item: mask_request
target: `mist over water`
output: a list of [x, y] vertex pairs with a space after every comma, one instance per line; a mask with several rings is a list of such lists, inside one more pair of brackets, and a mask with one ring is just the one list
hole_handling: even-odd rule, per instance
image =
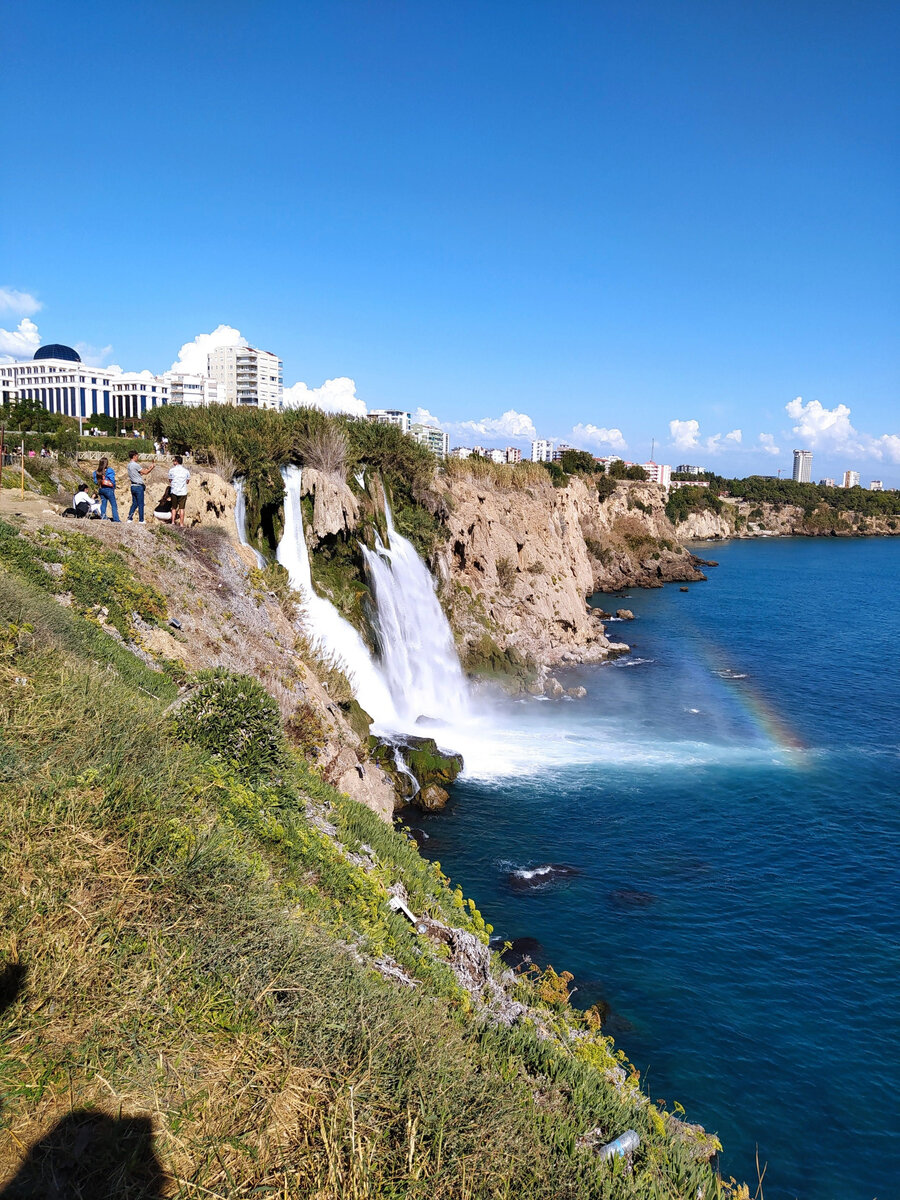
[[721, 566], [686, 594], [675, 588], [629, 594], [637, 620], [623, 628], [633, 654], [608, 665], [579, 668], [559, 678], [589, 689], [584, 701], [498, 700], [483, 742], [475, 742], [444, 814], [407, 814], [428, 836], [422, 849], [463, 885], [503, 938], [536, 938], [541, 960], [575, 972], [579, 1002], [609, 1004], [608, 1029], [639, 1067], [652, 1097], [678, 1101], [724, 1141], [723, 1171], [756, 1182], [755, 1146], [766, 1163], [766, 1200], [883, 1200], [900, 1192], [900, 1053], [900, 919], [898, 915], [900, 828], [900, 692], [892, 666], [900, 639], [900, 541], [775, 540], [715, 547]]

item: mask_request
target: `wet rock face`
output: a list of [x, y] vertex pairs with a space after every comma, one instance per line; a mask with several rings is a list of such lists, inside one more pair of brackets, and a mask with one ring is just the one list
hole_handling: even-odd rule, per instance
[[444, 808], [449, 800], [449, 793], [443, 788], [435, 784], [429, 784], [414, 797], [414, 803], [427, 811], [438, 811]]

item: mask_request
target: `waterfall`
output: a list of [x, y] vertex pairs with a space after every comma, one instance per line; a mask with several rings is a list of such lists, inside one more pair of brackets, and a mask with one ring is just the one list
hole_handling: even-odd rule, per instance
[[333, 661], [347, 677], [360, 705], [372, 718], [377, 730], [397, 731], [403, 727], [388, 687], [360, 634], [327, 599], [317, 595], [312, 585], [309, 555], [303, 528], [301, 497], [302, 472], [300, 468], [290, 465], [281, 469], [285, 485], [284, 531], [276, 552], [277, 561], [287, 570], [291, 586], [300, 593], [303, 612], [312, 644], [326, 660]]
[[232, 481], [236, 492], [235, 507], [235, 520], [237, 535], [241, 545], [252, 550], [255, 555], [259, 569], [263, 570], [266, 565], [266, 561], [262, 554], [248, 542], [246, 534], [246, 501], [243, 476], [238, 476]]
[[451, 629], [437, 597], [433, 578], [411, 543], [396, 531], [386, 496], [387, 545], [376, 533], [375, 550], [362, 548], [376, 603], [381, 668], [397, 710], [407, 728], [414, 726], [418, 718], [423, 717], [452, 726], [465, 723], [472, 715], [470, 694], [459, 661]]

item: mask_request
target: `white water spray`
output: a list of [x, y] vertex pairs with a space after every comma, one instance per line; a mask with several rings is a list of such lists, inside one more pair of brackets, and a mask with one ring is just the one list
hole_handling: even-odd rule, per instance
[[437, 598], [433, 578], [411, 543], [395, 530], [389, 505], [385, 497], [387, 544], [376, 533], [374, 550], [363, 547], [362, 551], [372, 584], [376, 607], [381, 667], [396, 708], [406, 726], [412, 728], [420, 717], [455, 727], [471, 718], [471, 696], [462, 671], [449, 624]]
[[235, 507], [235, 520], [237, 535], [241, 545], [252, 550], [256, 558], [258, 569], [263, 570], [266, 565], [266, 561], [262, 554], [254, 547], [250, 545], [246, 533], [246, 501], [243, 476], [238, 476], [232, 481], [236, 492]]
[[307, 621], [310, 639], [323, 656], [332, 659], [347, 677], [359, 703], [372, 718], [377, 730], [397, 731], [402, 727], [390, 692], [359, 633], [328, 600], [317, 595], [313, 588], [308, 550], [303, 529], [301, 498], [302, 473], [300, 468], [291, 465], [281, 468], [286, 490], [284, 506], [284, 532], [276, 552], [277, 561], [287, 570], [291, 586], [301, 594], [303, 613]]

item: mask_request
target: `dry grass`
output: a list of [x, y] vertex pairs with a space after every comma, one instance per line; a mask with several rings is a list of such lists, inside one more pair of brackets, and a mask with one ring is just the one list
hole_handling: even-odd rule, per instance
[[538, 463], [524, 462], [517, 465], [499, 464], [480, 458], [448, 459], [443, 463], [442, 469], [445, 476], [450, 479], [463, 479], [478, 483], [489, 483], [501, 490], [521, 490], [527, 488], [553, 487], [547, 470]]
[[347, 472], [348, 440], [345, 430], [338, 425], [329, 423], [311, 431], [299, 440], [299, 452], [305, 466], [345, 481]]

